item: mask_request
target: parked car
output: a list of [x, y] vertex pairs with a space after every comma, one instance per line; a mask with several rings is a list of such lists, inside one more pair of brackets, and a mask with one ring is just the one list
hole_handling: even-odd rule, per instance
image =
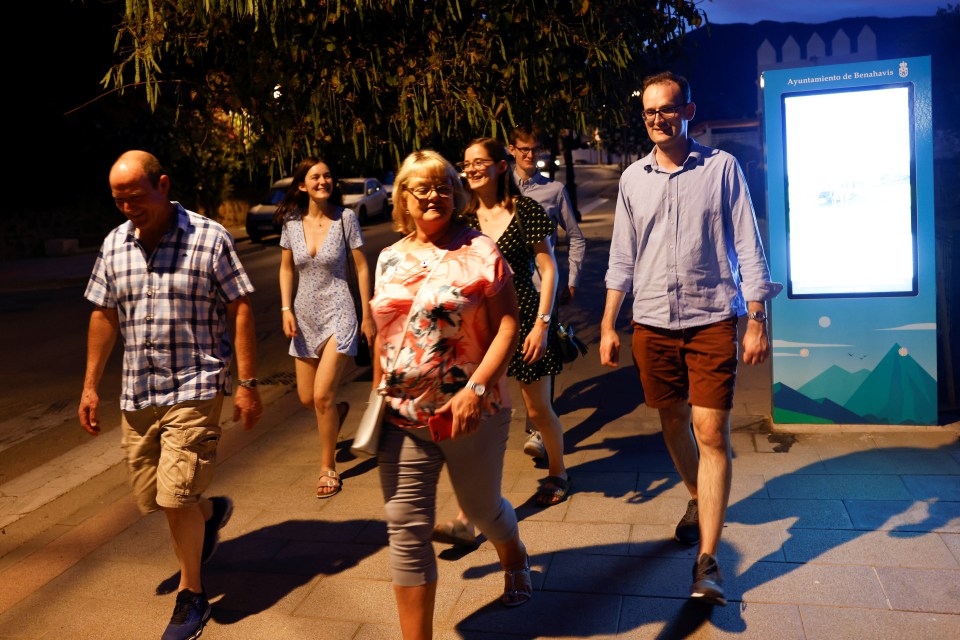
[[378, 179], [370, 177], [362, 178], [348, 178], [340, 180], [339, 186], [343, 197], [343, 204], [354, 211], [358, 216], [361, 222], [367, 222], [374, 218], [381, 218], [390, 212], [390, 202], [388, 193], [384, 186]]
[[287, 177], [274, 182], [266, 196], [257, 204], [248, 210], [246, 218], [246, 231], [251, 242], [261, 242], [265, 236], [281, 234], [282, 225], [274, 223], [273, 218], [279, 204], [292, 184], [293, 177]]

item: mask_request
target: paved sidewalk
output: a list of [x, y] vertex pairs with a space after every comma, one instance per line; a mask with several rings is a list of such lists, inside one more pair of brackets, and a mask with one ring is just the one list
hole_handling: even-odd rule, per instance
[[[505, 464], [503, 491], [517, 508], [533, 567], [535, 598], [523, 607], [507, 609], [498, 604], [504, 581], [490, 543], [463, 555], [441, 547], [436, 637], [493, 640], [549, 638], [774, 638], [811, 640], [960, 637], [960, 449], [957, 426], [866, 431], [817, 428], [770, 432], [770, 367], [741, 367], [734, 413], [734, 481], [720, 555], [730, 605], [710, 610], [687, 600], [694, 551], [671, 540], [688, 497], [660, 437], [656, 413], [644, 407], [633, 368], [602, 369], [597, 353], [605, 252], [610, 232], [610, 212], [585, 216], [584, 229], [590, 243], [584, 286], [574, 306], [560, 310], [590, 345], [590, 355], [570, 365], [557, 380], [556, 405], [563, 424], [574, 493], [565, 503], [545, 510], [533, 508], [531, 498], [546, 469], [522, 453], [525, 418], [518, 395]], [[212, 495], [229, 494], [237, 502], [233, 518], [223, 532], [223, 543], [203, 575], [214, 610], [203, 639], [379, 639], [400, 637], [387, 565], [386, 536], [375, 460], [353, 459], [348, 448], [371, 382], [361, 379], [345, 384], [342, 395], [353, 407], [341, 435], [338, 467], [344, 478], [344, 491], [330, 500], [316, 500], [314, 490], [319, 458], [313, 416], [299, 405], [290, 385], [268, 386], [268, 412], [253, 432], [227, 422]], [[116, 442], [94, 440], [98, 449], [87, 448], [34, 473], [37, 486], [49, 486], [51, 476], [71, 483], [81, 471], [90, 475], [84, 489], [44, 504], [27, 523], [10, 520], [0, 532], [0, 639], [134, 639], [159, 637], [173, 607], [177, 565], [162, 515], [140, 516], [129, 494]], [[455, 507], [448, 482], [443, 483], [439, 518], [453, 517]], [[0, 500], [0, 517], [12, 507]]]

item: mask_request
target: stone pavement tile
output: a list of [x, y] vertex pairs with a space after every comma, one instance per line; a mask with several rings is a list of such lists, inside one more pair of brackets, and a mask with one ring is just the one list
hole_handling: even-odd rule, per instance
[[654, 498], [660, 496], [690, 500], [689, 492], [676, 471], [652, 473], [644, 470], [636, 474], [636, 481], [634, 489], [638, 494], [647, 498]]
[[784, 545], [784, 554], [788, 562], [806, 563], [864, 565], [879, 567], [887, 566], [925, 568], [949, 568], [960, 569], [960, 565], [951, 553], [939, 534], [930, 533], [919, 534], [872, 531], [830, 531], [803, 529], [793, 529]]
[[826, 431], [821, 433], [815, 432], [807, 432], [796, 435], [797, 439], [820, 454], [822, 458], [833, 458], [849, 454], [876, 449], [876, 443], [871, 432], [848, 432]]
[[843, 638], [855, 638], [859, 640], [894, 640], [941, 639], [960, 637], [960, 617], [944, 615], [935, 615], [879, 609], [854, 609], [824, 606], [800, 606], [800, 612], [806, 634], [806, 640], [835, 640]]
[[575, 495], [569, 508], [566, 520], [573, 522], [609, 522], [655, 524], [676, 524], [685, 512], [688, 499], [660, 497], [652, 500], [640, 497], [635, 498], [629, 497], [622, 499], [601, 498]]
[[826, 529], [851, 529], [853, 525], [843, 502], [838, 500], [750, 499], [746, 499], [731, 504], [728, 508], [725, 522], [752, 525], [759, 525], [780, 527], [787, 526], [799, 528]]
[[742, 608], [734, 604], [723, 607], [707, 607], [692, 600], [643, 597], [624, 597], [617, 640], [654, 640], [666, 638], [683, 638], [691, 640], [769, 640], [775, 638], [779, 640], [805, 640], [804, 630], [798, 607], [792, 605], [764, 604], [750, 604]]
[[[887, 606], [886, 596], [872, 567], [764, 562], [756, 562], [738, 575], [725, 574], [728, 599], [741, 599], [749, 603], [783, 603], [812, 604], [868, 608], [882, 608]], [[721, 564], [722, 571], [726, 568]]]
[[942, 613], [960, 615], [960, 569], [920, 569], [896, 567], [877, 567], [877, 573], [889, 600], [891, 607], [897, 610]]
[[927, 474], [960, 475], [960, 464], [948, 452], [905, 448], [894, 448], [876, 449], [843, 455], [833, 458], [825, 458], [822, 462], [828, 473], [843, 474], [874, 474], [880, 468], [890, 473], [923, 475]]
[[950, 550], [956, 560], [960, 565], [960, 534], [944, 533], [939, 533], [940, 536], [943, 541]]
[[106, 544], [91, 552], [87, 559], [95, 563], [104, 562], [127, 562], [148, 564], [168, 568], [177, 566], [176, 556], [171, 543], [170, 533], [166, 518], [161, 512], [145, 515], [114, 537]]
[[960, 477], [956, 476], [926, 475], [903, 475], [902, 479], [911, 497], [920, 500], [938, 500], [960, 502]]
[[694, 560], [696, 552], [696, 546], [686, 546], [673, 539], [675, 525], [667, 524], [652, 525], [644, 524], [634, 524], [630, 526], [629, 543], [629, 554], [639, 556], [680, 559], [684, 559], [690, 562]]
[[[233, 612], [223, 612], [227, 619], [221, 619], [220, 608], [214, 605], [214, 615], [204, 628], [203, 638], [212, 638], [216, 640], [248, 640], [252, 638], [260, 638], [274, 640], [298, 640], [323, 636], [323, 640], [357, 640], [364, 637], [361, 632], [363, 625], [356, 623], [327, 620], [278, 614], [272, 610], [261, 613], [255, 616], [245, 616], [235, 620], [232, 616]], [[367, 637], [390, 638], [390, 635], [366, 636]]]
[[765, 478], [761, 475], [757, 474], [741, 473], [735, 471], [732, 478], [731, 488], [728, 505], [749, 498], [764, 499], [769, 497], [766, 486]]
[[[596, 496], [603, 496], [610, 497], [630, 495], [639, 490], [637, 478], [638, 474], [634, 471], [600, 472], [593, 472], [579, 471], [573, 479], [574, 483], [573, 490], [575, 494], [592, 494]], [[664, 474], [650, 474], [651, 477], [663, 478]]]
[[879, 448], [896, 447], [906, 447], [920, 449], [934, 449], [949, 450], [960, 452], [960, 436], [956, 430], [943, 430], [941, 431], [891, 431], [887, 432], [881, 431], [872, 432], [871, 436]]
[[855, 529], [915, 531], [921, 532], [932, 531], [951, 533], [960, 533], [960, 502], [922, 502], [899, 500], [849, 500], [845, 502]]
[[204, 579], [204, 587], [208, 597], [214, 607], [218, 619], [236, 621], [269, 613], [293, 616], [296, 610], [318, 583], [326, 578], [322, 576], [284, 573], [267, 570], [246, 570], [242, 568], [221, 571], [217, 570], [207, 571], [205, 566]]
[[776, 453], [746, 452], [734, 457], [733, 462], [733, 470], [734, 476], [741, 473], [762, 475], [768, 478], [790, 473], [805, 474], [821, 474], [826, 473], [819, 456], [816, 452], [808, 450], [804, 452], [790, 453]]
[[502, 606], [498, 598], [502, 590], [502, 577], [498, 589], [474, 589], [464, 592], [451, 614], [457, 633], [453, 638], [468, 638], [480, 640], [517, 640], [528, 639], [549, 640], [565, 638], [589, 638], [593, 640], [612, 640], [617, 637], [617, 622], [621, 607], [621, 597], [612, 595], [558, 591], [535, 591], [533, 598], [526, 604], [512, 609]]
[[800, 435], [782, 432], [766, 433], [752, 430], [738, 434], [748, 441], [750, 446], [741, 447], [741, 451], [745, 453], [793, 454], [802, 454], [808, 457], [820, 453]]
[[[392, 586], [389, 580], [368, 580], [334, 577], [316, 581], [292, 614], [296, 616], [305, 616], [319, 619], [318, 622], [329, 620], [351, 621], [357, 623], [372, 622], [380, 624], [397, 624], [397, 615]], [[445, 593], [438, 589], [437, 612], [450, 604], [445, 601]]]
[[691, 560], [640, 556], [610, 556], [575, 553], [556, 553], [553, 558], [544, 582], [544, 589], [570, 591], [586, 593], [686, 598], [689, 594], [692, 564]]
[[724, 567], [729, 567], [730, 572], [737, 573], [744, 571], [750, 564], [760, 561], [780, 562], [784, 560], [782, 538], [786, 536], [781, 529], [762, 526], [745, 526], [734, 524], [726, 524], [723, 530], [717, 557]]
[[829, 475], [800, 474], [781, 476], [769, 479], [765, 485], [770, 498], [809, 499], [911, 499], [911, 495], [900, 476], [896, 475]]
[[521, 536], [524, 544], [531, 555], [536, 555], [561, 551], [574, 551], [595, 554], [618, 555], [627, 555], [629, 546], [630, 524], [576, 524], [560, 522], [538, 522], [524, 521], [521, 526]]
[[119, 640], [135, 640], [146, 637], [160, 637], [170, 618], [174, 604], [173, 596], [154, 597], [149, 592], [140, 597], [131, 596], [120, 600], [104, 598], [92, 593], [69, 599], [51, 599], [46, 593], [38, 592], [0, 616], [0, 629], [16, 629], [22, 638], [32, 640], [102, 640], [106, 637]]

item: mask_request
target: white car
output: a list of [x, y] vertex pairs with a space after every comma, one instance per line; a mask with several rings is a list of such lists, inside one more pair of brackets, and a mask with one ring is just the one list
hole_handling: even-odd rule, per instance
[[382, 183], [376, 178], [368, 177], [366, 178], [351, 178], [341, 179], [339, 184], [343, 199], [343, 205], [353, 210], [358, 216], [361, 222], [367, 222], [375, 218], [381, 218], [390, 212], [390, 202], [388, 192]]
[[274, 182], [269, 191], [259, 203], [250, 208], [246, 217], [246, 231], [251, 242], [260, 243], [265, 236], [278, 235], [282, 232], [282, 225], [274, 222], [273, 218], [278, 206], [292, 185], [293, 177], [287, 177]]

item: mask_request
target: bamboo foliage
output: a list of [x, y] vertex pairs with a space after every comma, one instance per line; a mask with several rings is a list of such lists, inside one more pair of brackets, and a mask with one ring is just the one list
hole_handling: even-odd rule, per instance
[[583, 130], [601, 103], [612, 107], [637, 84], [639, 75], [648, 71], [654, 55], [676, 43], [688, 26], [700, 24], [702, 17], [691, 0], [127, 0], [115, 43], [115, 63], [101, 81], [104, 91], [137, 89], [152, 107], [165, 100], [184, 100], [194, 106], [242, 113], [257, 154], [283, 166], [307, 152], [352, 154], [359, 163], [390, 165], [412, 149], [430, 144], [442, 150], [480, 133], [501, 136], [520, 121], [538, 121]]

